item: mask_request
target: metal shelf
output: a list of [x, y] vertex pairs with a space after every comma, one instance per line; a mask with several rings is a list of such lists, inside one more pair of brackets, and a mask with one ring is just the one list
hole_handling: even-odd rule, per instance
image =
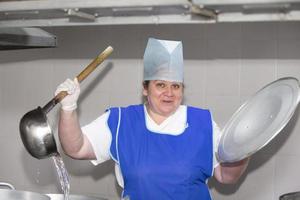
[[228, 22], [267, 21], [296, 21], [300, 20], [300, 0], [295, 1], [283, 0], [246, 0], [242, 1], [234, 0], [156, 0], [120, 0], [116, 1], [110, 0], [31, 0], [27, 1], [12, 1], [0, 2], [0, 27], [34, 27], [57, 26], [77, 26], [106, 25], [129, 24], [182, 24], [205, 23]]

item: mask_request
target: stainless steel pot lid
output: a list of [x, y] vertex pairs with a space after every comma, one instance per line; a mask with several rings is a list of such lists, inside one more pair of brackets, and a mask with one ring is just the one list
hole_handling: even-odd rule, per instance
[[300, 93], [299, 82], [296, 78], [286, 77], [273, 82], [267, 85], [260, 90], [242, 105], [232, 116], [223, 129], [218, 148], [218, 157], [221, 162], [233, 162], [241, 160], [253, 154], [269, 143], [284, 127], [289, 121], [298, 105], [300, 98]]

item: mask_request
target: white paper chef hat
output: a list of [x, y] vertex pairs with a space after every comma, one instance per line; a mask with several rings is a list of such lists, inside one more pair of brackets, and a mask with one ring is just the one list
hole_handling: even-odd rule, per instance
[[183, 62], [182, 41], [160, 40], [153, 38], [149, 38], [145, 51], [144, 56], [144, 80], [162, 80], [179, 82], [183, 82]]

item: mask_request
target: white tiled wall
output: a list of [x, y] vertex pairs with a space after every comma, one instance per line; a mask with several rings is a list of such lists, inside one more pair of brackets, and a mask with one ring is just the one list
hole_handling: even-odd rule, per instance
[[[292, 76], [300, 79], [300, 22], [282, 22], [278, 23], [235, 23], [188, 25], [152, 25], [66, 27], [44, 28], [58, 37], [58, 47], [53, 49], [39, 49], [8, 51], [0, 51], [0, 123], [1, 127], [0, 140], [0, 182], [11, 182], [17, 189], [48, 193], [61, 193], [51, 159], [36, 160], [26, 152], [19, 136], [18, 125], [22, 115], [38, 106], [44, 106], [53, 96], [56, 86], [67, 78], [73, 78], [98, 54], [110, 44], [115, 48], [113, 54], [86, 80], [82, 84], [82, 92], [79, 102], [80, 120], [81, 124], [86, 124], [102, 113], [109, 106], [134, 104], [142, 101], [141, 91], [142, 71], [142, 56], [148, 37], [179, 40], [183, 40], [185, 63], [185, 103], [194, 106], [210, 108], [215, 121], [222, 127], [243, 102], [264, 85], [281, 77]], [[270, 144], [253, 156], [247, 172], [236, 185], [222, 185], [212, 179], [209, 183], [214, 200], [277, 200], [281, 194], [300, 190], [299, 178], [300, 152], [299, 142], [300, 122], [298, 108], [295, 115], [287, 126]], [[117, 200], [121, 191], [115, 180], [112, 160], [96, 167], [87, 161], [75, 161], [63, 155], [66, 166], [71, 176], [71, 194], [92, 194]], [[58, 106], [47, 115], [57, 138], [57, 116]]]

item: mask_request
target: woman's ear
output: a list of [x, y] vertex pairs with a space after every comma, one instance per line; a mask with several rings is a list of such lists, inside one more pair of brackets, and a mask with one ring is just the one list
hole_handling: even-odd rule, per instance
[[142, 85], [143, 87], [143, 96], [148, 96], [148, 90], [149, 82], [148, 81], [144, 81]]
[[148, 96], [148, 91], [144, 86], [143, 89], [143, 96]]

